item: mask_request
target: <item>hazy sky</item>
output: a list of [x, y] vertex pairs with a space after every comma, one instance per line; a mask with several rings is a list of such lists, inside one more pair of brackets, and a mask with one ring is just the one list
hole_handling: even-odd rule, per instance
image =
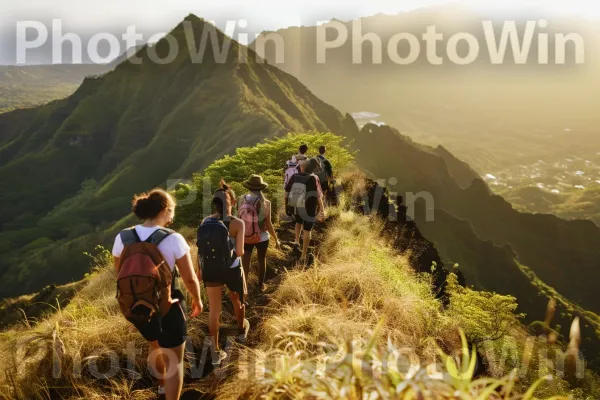
[[[426, 6], [451, 2], [451, 0], [258, 0], [245, 1], [231, 0], [64, 0], [0, 0], [0, 64], [13, 64], [15, 59], [16, 25], [18, 21], [36, 20], [42, 22], [50, 28], [52, 19], [61, 19], [64, 33], [73, 32], [85, 38], [100, 32], [110, 32], [117, 35], [124, 33], [127, 26], [136, 25], [136, 30], [145, 34], [145, 41], [151, 34], [170, 30], [188, 14], [193, 13], [208, 20], [214, 20], [218, 25], [228, 20], [247, 19], [249, 32], [260, 32], [264, 30], [274, 30], [294, 25], [313, 25], [320, 21], [335, 18], [346, 20], [380, 13], [396, 13]], [[591, 0], [465, 0], [470, 4], [489, 9], [501, 6], [505, 8], [526, 4], [542, 4], [555, 10], [577, 13], [582, 16], [600, 16], [600, 1]], [[40, 56], [39, 62], [44, 62], [46, 56]]]

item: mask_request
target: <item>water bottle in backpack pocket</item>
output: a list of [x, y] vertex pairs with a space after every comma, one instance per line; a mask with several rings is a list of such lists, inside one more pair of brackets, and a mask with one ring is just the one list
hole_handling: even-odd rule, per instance
[[253, 201], [248, 199], [248, 196], [244, 196], [243, 201], [239, 208], [238, 217], [244, 221], [245, 229], [245, 233], [244, 244], [256, 244], [260, 243], [261, 237], [261, 229], [259, 223], [259, 214], [257, 207], [260, 197]]
[[215, 218], [207, 218], [199, 227], [197, 231], [197, 241], [199, 266], [202, 271], [202, 277], [204, 281], [211, 282], [223, 282], [226, 278], [227, 269], [231, 267], [236, 257], [233, 243], [230, 237], [228, 228], [224, 222]]

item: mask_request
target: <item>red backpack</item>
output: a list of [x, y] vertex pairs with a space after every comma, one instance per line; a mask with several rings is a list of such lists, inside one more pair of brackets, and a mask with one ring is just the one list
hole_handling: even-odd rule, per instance
[[170, 309], [172, 302], [172, 286], [174, 282], [174, 275], [158, 248], [160, 243], [174, 231], [159, 227], [145, 242], [140, 240], [135, 228], [129, 228], [120, 233], [121, 239], [125, 247], [120, 257], [117, 275], [117, 292], [116, 296], [122, 313], [129, 322], [146, 323], [155, 315], [164, 316]]
[[259, 198], [254, 201], [248, 201], [247, 196], [243, 196], [243, 201], [239, 208], [238, 217], [244, 221], [245, 229], [245, 233], [244, 244], [256, 244], [260, 243], [261, 235], [261, 229], [259, 225], [259, 214], [257, 210], [257, 204], [261, 199]]

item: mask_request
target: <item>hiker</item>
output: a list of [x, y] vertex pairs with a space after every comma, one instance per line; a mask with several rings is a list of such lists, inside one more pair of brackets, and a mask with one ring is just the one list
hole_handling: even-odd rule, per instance
[[300, 262], [308, 265], [312, 264], [313, 258], [307, 261], [307, 252], [311, 236], [312, 230], [316, 221], [322, 222], [325, 217], [325, 211], [322, 193], [318, 176], [313, 174], [317, 167], [318, 163], [316, 159], [313, 158], [301, 164], [301, 172], [293, 176], [288, 183], [285, 190], [285, 209], [288, 216], [293, 216], [296, 222], [295, 229], [295, 233], [294, 252], [300, 252], [300, 236], [302, 232], [303, 243]]
[[286, 165], [284, 169], [284, 181], [283, 186], [284, 190], [292, 176], [299, 172], [298, 170], [299, 164], [297, 160], [296, 155], [294, 155], [291, 159], [286, 162]]
[[238, 210], [238, 217], [244, 221], [245, 225], [244, 253], [242, 259], [242, 263], [245, 276], [248, 277], [250, 268], [252, 254], [255, 246], [257, 250], [258, 266], [258, 283], [259, 291], [263, 292], [265, 288], [264, 282], [266, 277], [266, 260], [270, 239], [273, 238], [277, 249], [281, 249], [280, 243], [272, 223], [272, 213], [271, 202], [265, 198], [263, 191], [268, 188], [268, 184], [264, 182], [261, 176], [257, 175], [252, 175], [249, 179], [243, 182], [243, 186], [251, 192], [240, 198]]
[[321, 186], [325, 196], [328, 197], [332, 188], [333, 182], [333, 172], [331, 163], [325, 156], [326, 150], [326, 146], [319, 146], [319, 155], [316, 156], [317, 160], [319, 163], [318, 171], [316, 174], [320, 180]]
[[[149, 343], [148, 365], [159, 381], [158, 393], [165, 395], [168, 400], [179, 399], [182, 389], [184, 373], [183, 367], [184, 345], [187, 334], [187, 326], [183, 293], [176, 288], [176, 278], [178, 270], [186, 288], [192, 297], [192, 309], [190, 317], [196, 317], [202, 312], [203, 306], [200, 295], [199, 282], [195, 273], [190, 253], [190, 247], [181, 234], [165, 228], [172, 223], [175, 213], [176, 202], [168, 193], [161, 189], [155, 189], [149, 192], [134, 196], [132, 212], [144, 223], [127, 229], [116, 236], [112, 252], [117, 273], [117, 297], [122, 312]], [[142, 279], [141, 275], [146, 275], [146, 279]]]
[[300, 162], [302, 162], [308, 160], [308, 156], [306, 154], [308, 151], [308, 145], [304, 144], [303, 144], [299, 146], [299, 153], [295, 156], [297, 161]]
[[237, 338], [239, 342], [245, 342], [250, 327], [249, 322], [245, 317], [245, 306], [244, 302], [247, 291], [244, 271], [241, 264], [240, 257], [244, 255], [244, 222], [238, 218], [232, 217], [232, 210], [235, 203], [235, 193], [225, 182], [221, 181], [219, 189], [214, 193], [212, 203], [215, 213], [204, 219], [198, 229], [197, 238], [200, 280], [202, 279], [207, 292], [209, 307], [209, 335], [212, 341], [213, 351], [212, 364], [218, 367], [228, 354], [219, 348], [219, 331], [221, 311], [221, 303], [224, 285], [228, 288], [230, 298], [238, 325], [239, 333]]

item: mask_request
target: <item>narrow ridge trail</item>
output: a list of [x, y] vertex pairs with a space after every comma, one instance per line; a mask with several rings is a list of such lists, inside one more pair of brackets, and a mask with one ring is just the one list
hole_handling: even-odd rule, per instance
[[[214, 371], [211, 361], [211, 352], [207, 342], [203, 342], [208, 335], [207, 317], [209, 305], [205, 304], [204, 316], [188, 322], [191, 336], [201, 338], [202, 343], [194, 343], [192, 353], [192, 346], [188, 345], [186, 357], [186, 376], [181, 400], [214, 399], [219, 384], [237, 374], [239, 349], [239, 344], [232, 343], [232, 339], [237, 335], [237, 329], [231, 303], [225, 294], [222, 299], [222, 314], [219, 340], [221, 348], [227, 352], [228, 356], [219, 368]], [[261, 344], [260, 327], [265, 313], [270, 307], [270, 294], [276, 291], [285, 275], [285, 271], [297, 268], [311, 268], [298, 265], [298, 259], [293, 253], [292, 247], [294, 240], [294, 222], [283, 222], [276, 230], [282, 246], [282, 251], [275, 250], [274, 246], [270, 245], [267, 261], [266, 282], [266, 290], [261, 293], [257, 290], [256, 261], [254, 256], [248, 279], [248, 297], [246, 303], [246, 318], [249, 320], [251, 327], [245, 347], [256, 348]], [[327, 231], [327, 227], [334, 217], [330, 218], [314, 227], [309, 251], [318, 259], [319, 251], [319, 244], [322, 243]]]

